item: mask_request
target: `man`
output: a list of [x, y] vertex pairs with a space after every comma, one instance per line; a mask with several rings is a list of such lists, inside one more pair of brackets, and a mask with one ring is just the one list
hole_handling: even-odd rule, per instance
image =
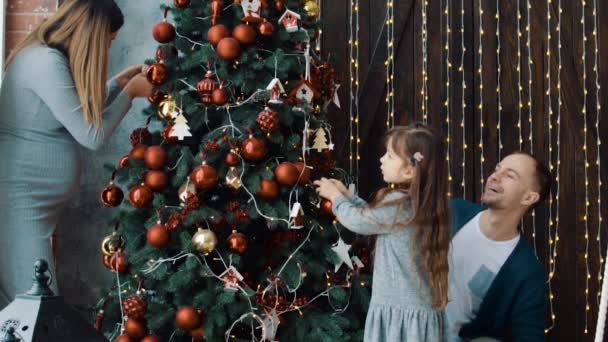
[[545, 273], [543, 267], [521, 235], [518, 227], [523, 216], [549, 195], [552, 181], [549, 170], [534, 157], [521, 151], [505, 157], [488, 178], [481, 200], [483, 206], [455, 198], [451, 203], [452, 217], [452, 239], [449, 255], [449, 302], [446, 308], [449, 341], [465, 341], [481, 337], [487, 337], [504, 341], [545, 341], [544, 327], [547, 298]]

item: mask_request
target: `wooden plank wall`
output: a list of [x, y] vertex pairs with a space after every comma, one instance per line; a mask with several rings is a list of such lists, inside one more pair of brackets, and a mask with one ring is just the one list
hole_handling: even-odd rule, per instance
[[[561, 50], [561, 119], [558, 126], [558, 38], [557, 25], [559, 0], [552, 0], [549, 7], [551, 18], [550, 66], [551, 103], [546, 93], [548, 87], [547, 28], [547, 0], [530, 0], [531, 72], [528, 74], [526, 38], [526, 0], [520, 0], [521, 23], [522, 149], [533, 153], [548, 163], [552, 148], [554, 171], [557, 171], [557, 132], [559, 126], [559, 236], [555, 276], [551, 283], [554, 295], [553, 307], [557, 325], [547, 334], [550, 341], [591, 341], [595, 332], [600, 254], [604, 255], [608, 235], [604, 224], [601, 228], [602, 242], [598, 244], [598, 185], [595, 77], [594, 67], [593, 0], [585, 1], [587, 91], [587, 188], [585, 184], [584, 121], [582, 111], [584, 103], [582, 52], [583, 48], [582, 1], [562, 1]], [[482, 187], [480, 179], [487, 177], [499, 159], [499, 152], [503, 155], [519, 149], [519, 100], [517, 62], [517, 0], [500, 0], [501, 119], [498, 115], [497, 74], [496, 0], [450, 0], [451, 33], [450, 52], [452, 64], [449, 103], [452, 112], [450, 153], [454, 195], [477, 200]], [[384, 28], [387, 1], [360, 0], [359, 74], [361, 79], [360, 116], [361, 139], [360, 190], [366, 196], [382, 185], [378, 159], [382, 151], [381, 136], [386, 127], [385, 79], [386, 39]], [[396, 36], [395, 101], [398, 123], [403, 124], [422, 119], [422, 83], [421, 0], [394, 0]], [[341, 83], [342, 109], [332, 114], [337, 146], [341, 147], [343, 165], [348, 165], [349, 146], [348, 141], [349, 52], [348, 39], [350, 0], [323, 1], [322, 12], [324, 22], [323, 54], [335, 54]], [[445, 43], [446, 0], [428, 1], [428, 122], [447, 136], [446, 110], [447, 82]], [[555, 238], [555, 225], [549, 226], [549, 207], [548, 202], [524, 221], [524, 230], [549, 273], [549, 240]], [[599, 83], [608, 90], [608, 46], [604, 37], [608, 37], [608, 6], [600, 0], [597, 15], [599, 30]], [[463, 119], [461, 74], [458, 69], [461, 58], [461, 2], [464, 8], [464, 76], [467, 85], [464, 98], [464, 129], [460, 126]], [[607, 97], [601, 88], [600, 138], [608, 142]], [[483, 58], [479, 59], [480, 1], [483, 8]], [[601, 178], [606, 185], [607, 151], [601, 146]], [[589, 266], [589, 312], [585, 295], [587, 272], [586, 260]], [[483, 115], [479, 112], [481, 75], [483, 78]], [[555, 192], [551, 212], [556, 223], [557, 197]], [[532, 104], [530, 126], [527, 102], [530, 96]], [[588, 239], [585, 239], [585, 214], [587, 210]], [[483, 173], [479, 143], [483, 143]], [[527, 83], [530, 78], [533, 82], [529, 93]], [[484, 73], [477, 73], [481, 61]], [[554, 115], [548, 115], [550, 103]], [[468, 148], [463, 150], [463, 136]], [[552, 322], [547, 313], [547, 327]], [[604, 218], [607, 205], [602, 205]], [[464, 171], [465, 187], [461, 186]], [[531, 129], [533, 144], [529, 138]]]

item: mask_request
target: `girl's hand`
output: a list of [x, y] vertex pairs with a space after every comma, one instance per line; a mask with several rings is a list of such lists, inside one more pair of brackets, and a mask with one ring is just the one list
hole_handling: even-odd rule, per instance
[[342, 194], [344, 196], [348, 198], [352, 197], [354, 195], [351, 190], [350, 190], [340, 181], [336, 179], [330, 179], [330, 180]]
[[139, 74], [142, 74], [146, 72], [147, 66], [143, 64], [137, 64], [139, 65], [134, 65], [122, 71], [118, 74], [115, 77], [121, 89], [125, 89], [124, 88], [129, 82], [132, 78]]
[[333, 181], [329, 179], [325, 178], [321, 178], [313, 183], [317, 186], [316, 191], [321, 197], [334, 201], [337, 197], [343, 196], [343, 194]]
[[139, 74], [131, 78], [131, 79], [124, 89], [129, 95], [131, 99], [138, 97], [142, 97], [146, 98], [153, 94], [155, 87], [149, 82], [144, 74]]

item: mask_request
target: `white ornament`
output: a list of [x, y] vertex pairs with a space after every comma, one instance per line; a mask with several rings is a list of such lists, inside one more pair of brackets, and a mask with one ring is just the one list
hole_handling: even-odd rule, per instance
[[191, 137], [190, 129], [186, 122], [188, 122], [184, 116], [180, 112], [175, 119], [174, 124], [171, 130], [170, 135], [170, 136], [174, 137], [178, 137], [179, 141], [184, 140], [184, 137]]
[[270, 91], [270, 98], [269, 103], [279, 104], [283, 102], [280, 98], [281, 94], [285, 93], [285, 91], [280, 80], [278, 78], [274, 78], [269, 84], [266, 89]]
[[338, 272], [339, 268], [345, 263], [349, 266], [350, 269], [354, 269], [351, 258], [350, 257], [348, 251], [350, 250], [351, 246], [351, 245], [345, 243], [340, 237], [338, 241], [335, 246], [331, 249], [337, 254], [340, 259], [340, 260], [335, 266], [335, 272]]
[[302, 17], [297, 13], [288, 9], [287, 9], [279, 19], [278, 22], [284, 25], [285, 29], [289, 32], [294, 32], [298, 30], [298, 21]]

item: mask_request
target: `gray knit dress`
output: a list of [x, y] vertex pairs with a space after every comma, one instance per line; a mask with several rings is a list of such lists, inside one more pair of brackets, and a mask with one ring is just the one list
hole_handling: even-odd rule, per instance
[[[340, 223], [353, 232], [366, 235], [377, 235], [373, 273], [372, 295], [365, 325], [364, 342], [437, 342], [445, 340], [445, 314], [432, 308], [432, 299], [428, 283], [424, 281], [412, 260], [411, 252], [414, 229], [410, 227], [396, 228], [379, 224], [379, 222], [387, 224], [409, 218], [410, 211], [406, 209], [398, 213], [398, 206], [394, 205], [371, 209], [367, 207], [365, 201], [355, 196], [351, 198], [340, 197], [333, 202], [333, 210]], [[385, 197], [385, 201], [391, 201], [405, 195], [393, 191]]]
[[[122, 91], [115, 79], [109, 80], [103, 116], [103, 124], [99, 127], [85, 121], [66, 55], [55, 49], [39, 45], [23, 49], [9, 66], [2, 83], [0, 94], [0, 179], [0, 309], [14, 299], [15, 294], [26, 292], [31, 287], [34, 261], [39, 258], [45, 258], [54, 270], [52, 252], [50, 248], [49, 239], [58, 222], [59, 215], [78, 189], [81, 170], [80, 145], [93, 150], [99, 148], [108, 140], [131, 106], [131, 100], [127, 93]], [[53, 289], [57, 291], [55, 275], [53, 271]], [[84, 225], [70, 229], [87, 229]]]

